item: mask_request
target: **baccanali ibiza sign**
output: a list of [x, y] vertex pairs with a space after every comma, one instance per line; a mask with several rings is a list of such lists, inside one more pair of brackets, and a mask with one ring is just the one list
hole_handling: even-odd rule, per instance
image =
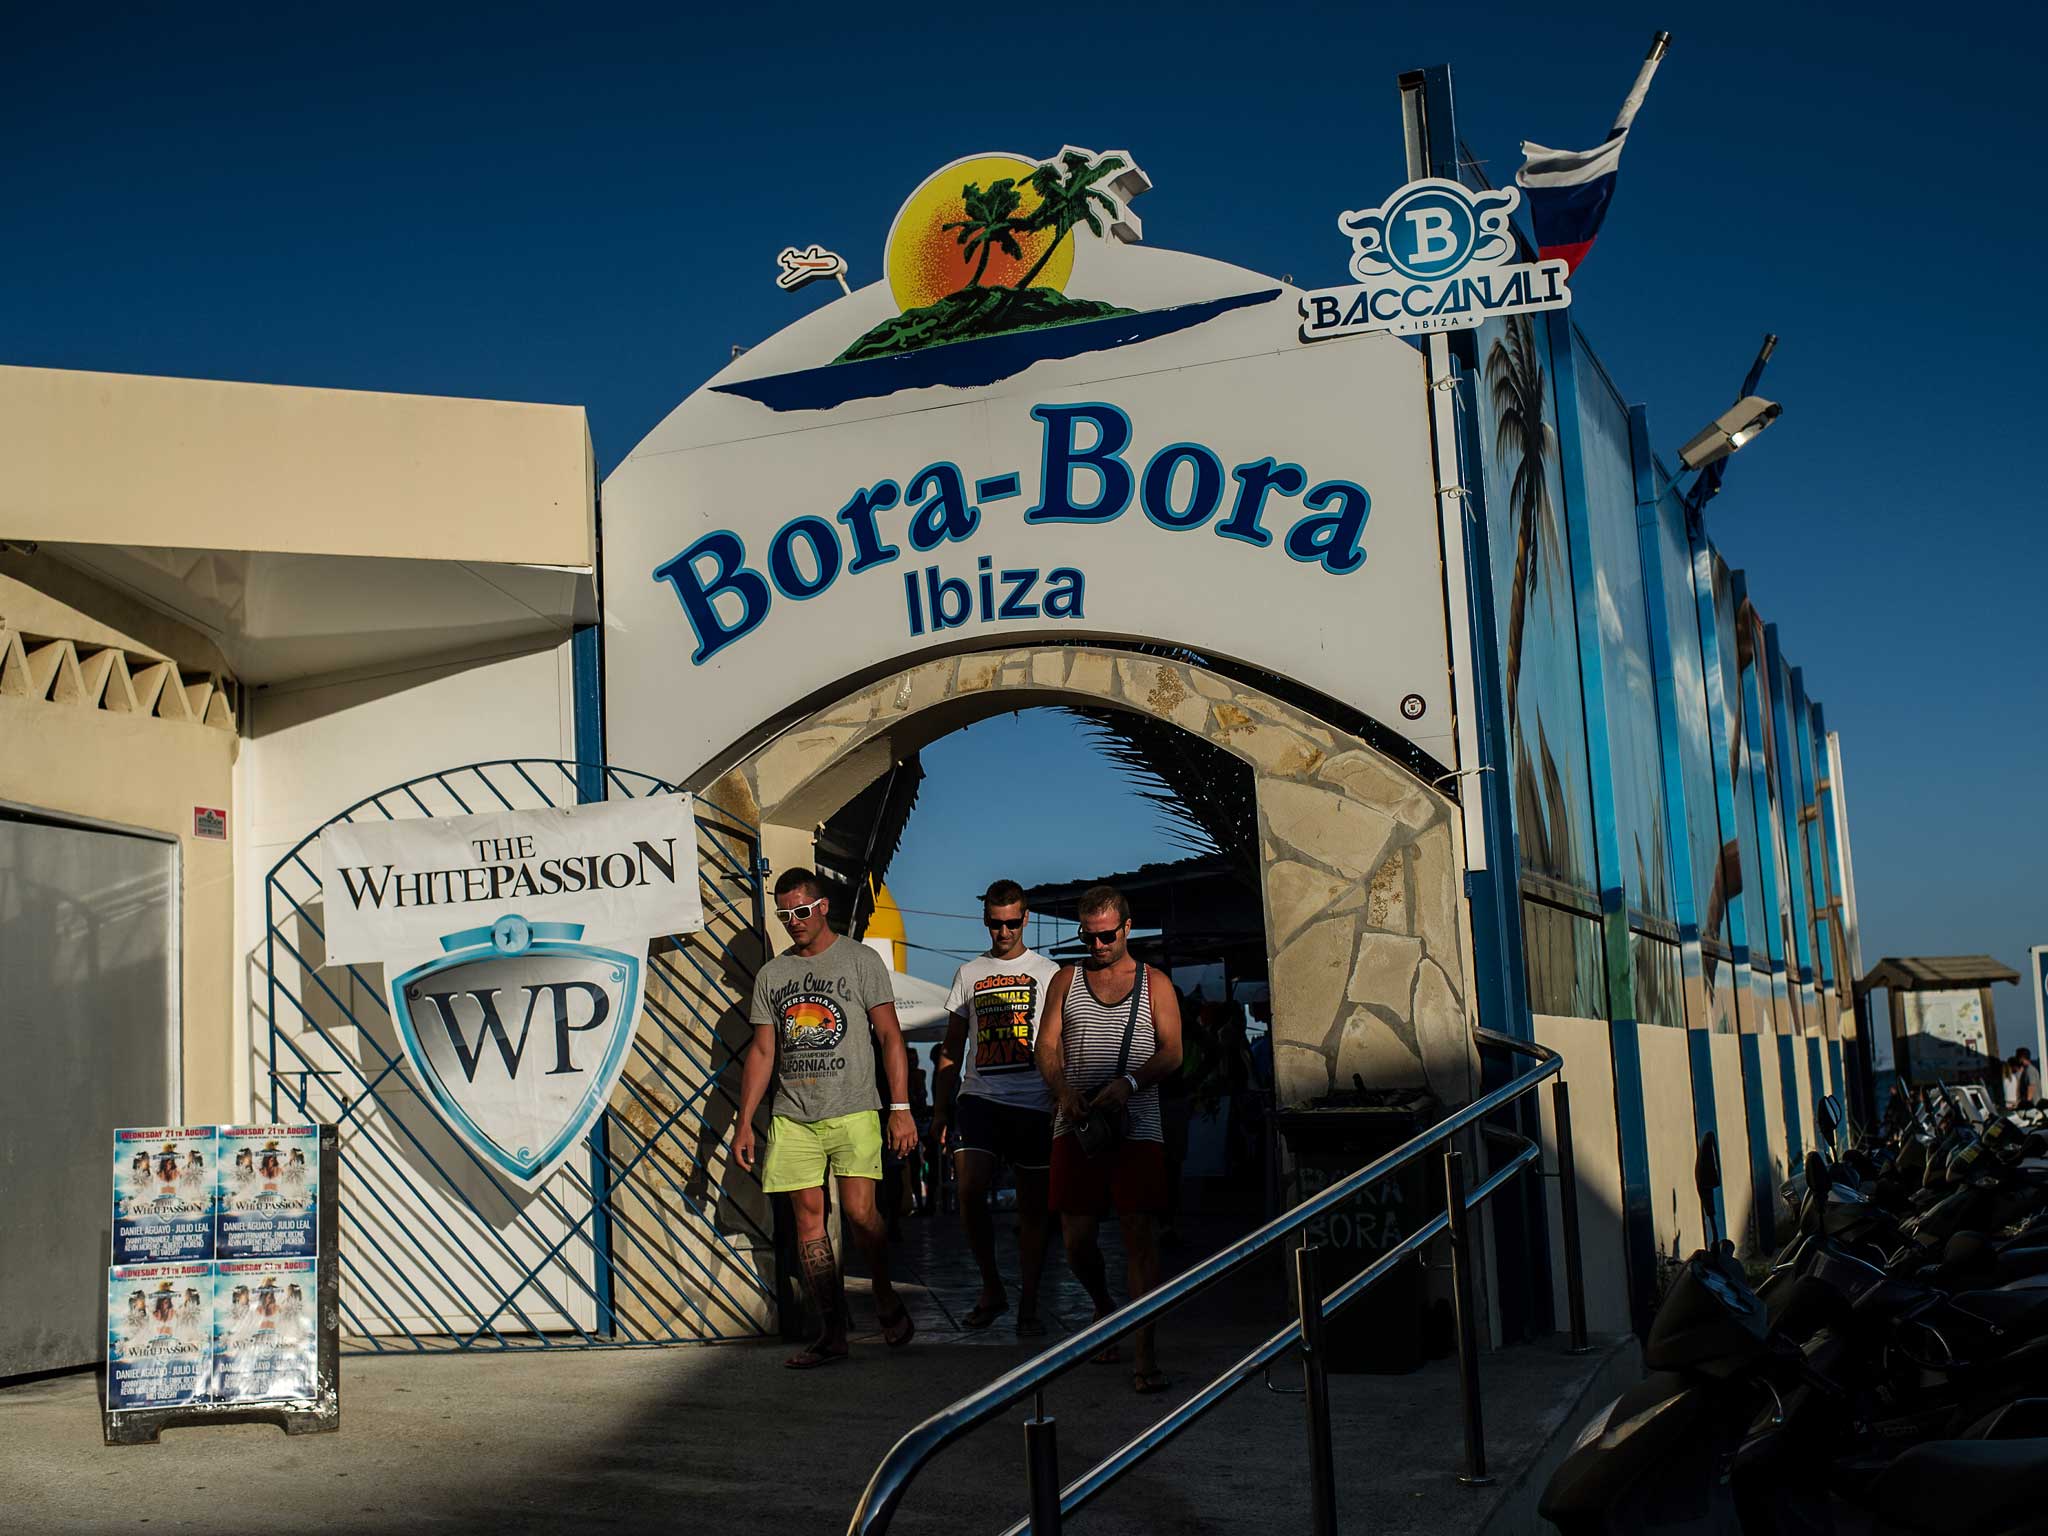
[[1392, 339], [1331, 348], [1302, 346], [1293, 289], [1259, 273], [1145, 244], [1133, 204], [1151, 185], [1129, 151], [1066, 147], [1045, 159], [988, 151], [940, 167], [911, 191], [891, 223], [878, 281], [830, 301], [747, 351], [679, 407], [608, 477], [604, 489], [608, 749], [684, 781], [702, 782], [834, 689], [937, 654], [1052, 639], [1164, 642], [1281, 673], [1368, 714], [1447, 764], [1452, 756], [1441, 553], [1421, 358]]
[[1303, 342], [1377, 331], [1410, 334], [1473, 327], [1492, 317], [1569, 306], [1568, 265], [1562, 260], [1520, 262], [1510, 219], [1522, 196], [1516, 187], [1475, 193], [1450, 180], [1431, 178], [1408, 183], [1381, 206], [1342, 213], [1337, 227], [1353, 241], [1351, 269], [1356, 285], [1304, 293], [1298, 302]]
[[400, 1044], [425, 1097], [452, 1130], [496, 1170], [530, 1188], [543, 1183], [584, 1138], [608, 1102], [625, 1064], [639, 1010], [642, 973], [650, 937], [696, 931], [703, 923], [691, 796], [658, 795], [586, 807], [330, 826], [320, 838], [327, 964], [380, 963]]

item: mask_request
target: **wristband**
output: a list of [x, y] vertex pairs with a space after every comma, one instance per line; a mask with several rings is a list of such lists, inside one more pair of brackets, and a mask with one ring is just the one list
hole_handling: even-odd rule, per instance
[[890, 1111], [910, 1111], [911, 1105], [907, 1103], [891, 1103], [888, 1107]]
[[1134, 1096], [1141, 1091], [1138, 1079], [1134, 1073], [1125, 1073], [1123, 1080], [1130, 1086], [1130, 1092]]

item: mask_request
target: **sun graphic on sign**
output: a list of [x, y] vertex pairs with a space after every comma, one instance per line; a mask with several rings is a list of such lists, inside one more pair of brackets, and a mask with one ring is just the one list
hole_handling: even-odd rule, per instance
[[[886, 240], [885, 267], [892, 295], [901, 311], [921, 308], [971, 286], [1014, 288], [1044, 260], [1027, 285], [1063, 292], [1073, 266], [1074, 241], [1060, 240], [1055, 229], [1015, 230], [984, 243], [977, 240], [978, 227], [997, 217], [1018, 225], [1037, 212], [1041, 198], [1028, 182], [1038, 162], [1007, 154], [979, 154], [954, 161], [929, 175], [899, 209]], [[1015, 209], [998, 215], [986, 206], [969, 207], [970, 194], [978, 204], [1007, 180]]]

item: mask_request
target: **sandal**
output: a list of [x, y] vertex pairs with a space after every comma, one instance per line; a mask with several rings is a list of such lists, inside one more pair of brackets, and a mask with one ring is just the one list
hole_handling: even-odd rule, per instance
[[1015, 1332], [1020, 1337], [1040, 1337], [1045, 1335], [1047, 1331], [1045, 1323], [1034, 1313], [1019, 1313], [1015, 1323]]
[[827, 1348], [821, 1340], [783, 1361], [785, 1368], [793, 1370], [811, 1370], [848, 1360], [850, 1351], [845, 1345], [835, 1350]]
[[1141, 1395], [1151, 1395], [1168, 1391], [1172, 1385], [1171, 1380], [1157, 1367], [1133, 1372], [1133, 1390]]
[[[1089, 1362], [1096, 1364], [1117, 1364], [1120, 1360], [1120, 1350], [1118, 1341], [1111, 1341], [1089, 1357]], [[1099, 1322], [1110, 1313], [1098, 1313], [1091, 1322]]]
[[891, 1317], [882, 1317], [878, 1311], [877, 1318], [885, 1344], [892, 1349], [900, 1349], [910, 1342], [916, 1331], [916, 1325], [906, 1305], [899, 1305], [897, 1312]]
[[962, 1325], [971, 1330], [982, 1330], [990, 1326], [995, 1319], [1010, 1310], [1006, 1297], [993, 1303], [978, 1301], [974, 1308], [965, 1315]]

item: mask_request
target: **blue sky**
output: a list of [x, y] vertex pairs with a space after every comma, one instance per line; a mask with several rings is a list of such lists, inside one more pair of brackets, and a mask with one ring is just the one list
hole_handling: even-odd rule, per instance
[[[2018, 149], [2039, 133], [2040, 14], [2013, 7], [1970, 27], [1933, 29], [1927, 9], [1779, 7], [1753, 23], [1716, 9], [1127, 5], [1039, 21], [1009, 10], [771, 10], [522, 6], [166, 8], [136, 18], [7, 0], [0, 70], [0, 362], [583, 404], [605, 470], [701, 379], [814, 301], [772, 287], [774, 251], [813, 238], [848, 254], [857, 282], [873, 279], [890, 215], [927, 170], [974, 149], [1048, 153], [1064, 142], [1131, 149], [1156, 183], [1143, 204], [1147, 240], [1322, 284], [1344, 280], [1336, 211], [1378, 199], [1402, 174], [1394, 74], [1425, 62], [1454, 64], [1462, 133], [1497, 182], [1512, 175], [1519, 138], [1576, 147], [1600, 138], [1656, 24], [1676, 39], [1627, 152], [1614, 213], [1578, 282], [1575, 315], [1667, 453], [1727, 402], [1763, 330], [1784, 337], [1767, 385], [1787, 414], [1732, 470], [1711, 527], [1842, 735], [1868, 962], [1885, 953], [1989, 950], [2016, 966], [2048, 932], [2048, 822], [2030, 811], [2047, 742], [2032, 553], [2042, 483], [2019, 462], [2044, 399], [2026, 308], [2047, 223], [2025, 188]], [[990, 725], [941, 745], [898, 880], [906, 904], [956, 911], [992, 856], [968, 843], [993, 774], [1016, 812], [1058, 830], [1036, 850], [1051, 877], [1160, 854], [1148, 813], [1105, 784], [1081, 796], [1041, 770], [1074, 747], [1064, 726]]]

